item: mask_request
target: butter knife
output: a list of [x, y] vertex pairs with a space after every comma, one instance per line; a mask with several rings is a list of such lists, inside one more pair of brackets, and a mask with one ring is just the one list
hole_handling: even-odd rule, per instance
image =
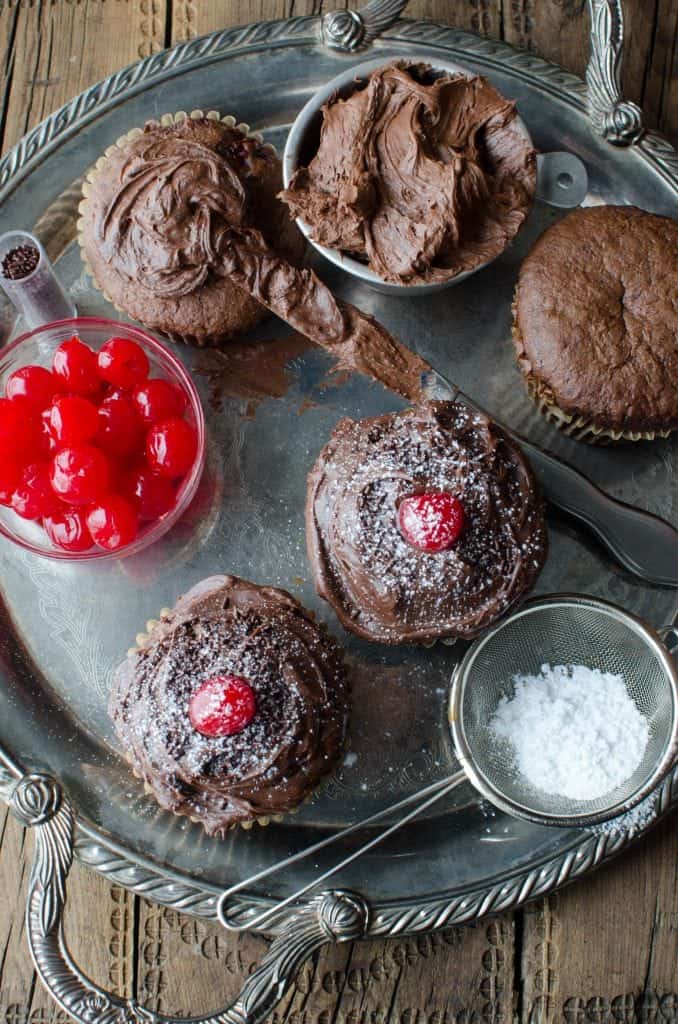
[[[613, 498], [599, 488], [577, 469], [527, 440], [521, 435], [499, 423], [503, 430], [519, 443], [529, 459], [546, 500], [587, 528], [620, 565], [636, 576], [651, 584], [678, 588], [678, 529], [659, 517]], [[421, 374], [422, 391], [426, 398], [458, 401], [488, 415], [483, 409], [437, 371], [432, 369]]]

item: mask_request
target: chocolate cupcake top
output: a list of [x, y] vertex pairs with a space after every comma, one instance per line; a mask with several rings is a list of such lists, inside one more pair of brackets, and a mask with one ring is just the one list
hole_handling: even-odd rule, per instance
[[281, 186], [281, 165], [273, 149], [247, 136], [236, 127], [213, 118], [186, 118], [175, 123], [148, 122], [143, 131], [133, 132], [109, 151], [84, 191], [82, 239], [86, 256], [99, 283], [116, 304], [150, 326], [199, 338], [226, 335], [251, 326], [264, 313], [259, 303], [230, 280], [219, 257], [219, 242], [229, 228], [256, 227], [271, 248], [286, 259], [298, 264], [304, 253], [303, 239], [275, 194]]
[[[545, 560], [547, 541], [542, 505], [531, 470], [516, 444], [489, 418], [460, 404], [442, 401], [362, 421], [341, 420], [310, 473], [306, 512], [309, 557], [317, 590], [331, 604], [345, 627], [362, 636], [386, 643], [419, 642], [442, 637], [472, 637], [510, 608], [534, 583]], [[462, 507], [464, 524], [458, 539], [447, 548], [433, 552], [418, 549], [403, 534], [398, 512], [406, 498], [424, 494], [449, 495]]]
[[402, 63], [377, 69], [347, 99], [333, 98], [324, 107], [319, 149], [307, 167], [298, 169], [282, 196], [294, 214], [312, 226], [312, 237], [321, 244], [365, 257], [371, 270], [389, 282], [406, 283], [445, 281], [495, 258], [518, 231], [530, 210], [536, 187], [536, 155], [520, 127], [514, 104], [504, 98], [483, 78], [435, 73], [428, 65]]
[[632, 207], [601, 206], [575, 210], [547, 230], [536, 243], [521, 267], [514, 308], [515, 321], [514, 342], [520, 368], [540, 397], [572, 416], [581, 416], [598, 428], [627, 431], [650, 431], [678, 428], [678, 220], [653, 215]]
[[[343, 738], [347, 711], [347, 683], [337, 645], [287, 592], [253, 584], [232, 576], [216, 576], [203, 581], [181, 598], [170, 614], [154, 627], [146, 643], [116, 671], [109, 711], [126, 755], [163, 807], [201, 822], [209, 835], [221, 835], [233, 824], [286, 811], [297, 805], [335, 764]], [[231, 735], [207, 736], [193, 726], [192, 697], [206, 681], [226, 676], [245, 679], [252, 692], [256, 711], [247, 725]]]

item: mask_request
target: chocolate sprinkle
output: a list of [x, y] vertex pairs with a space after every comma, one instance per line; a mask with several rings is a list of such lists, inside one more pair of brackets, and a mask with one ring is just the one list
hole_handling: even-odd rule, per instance
[[7, 279], [20, 280], [29, 276], [36, 268], [40, 260], [39, 250], [33, 245], [21, 245], [9, 251], [2, 261], [2, 274]]

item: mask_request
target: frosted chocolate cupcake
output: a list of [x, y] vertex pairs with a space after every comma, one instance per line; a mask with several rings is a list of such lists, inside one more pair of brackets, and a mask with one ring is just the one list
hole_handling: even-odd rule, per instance
[[532, 471], [516, 444], [491, 419], [460, 404], [440, 402], [360, 421], [341, 420], [309, 475], [306, 514], [307, 544], [315, 585], [346, 628], [368, 639], [390, 644], [475, 636], [515, 605], [533, 586], [545, 560], [547, 542], [543, 508]]
[[115, 674], [109, 710], [126, 757], [161, 807], [200, 823], [209, 835], [221, 836], [233, 824], [263, 823], [297, 806], [336, 763], [344, 736], [347, 713], [347, 682], [338, 646], [287, 592], [250, 583], [233, 576], [213, 576], [195, 586], [140, 639], [140, 648], [131, 652]]
[[575, 210], [546, 231], [538, 240], [521, 266], [514, 306], [514, 342], [518, 362], [529, 392], [547, 418], [570, 436], [589, 442], [650, 439], [671, 433], [678, 425], [678, 221], [629, 207], [602, 206]]
[[236, 125], [234, 118], [196, 111], [190, 116], [168, 115], [124, 136], [101, 157], [84, 184], [79, 223], [81, 251], [96, 283], [116, 307], [147, 326], [195, 345], [214, 345], [250, 329], [266, 314], [265, 307], [230, 279], [218, 259], [219, 237], [230, 226], [256, 228], [275, 252], [296, 266], [304, 255], [304, 240], [276, 195], [282, 186], [281, 164], [273, 148], [247, 133], [247, 125]]

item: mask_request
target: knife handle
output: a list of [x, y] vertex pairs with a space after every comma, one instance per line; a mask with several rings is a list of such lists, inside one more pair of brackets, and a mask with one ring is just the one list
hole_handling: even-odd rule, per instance
[[613, 498], [601, 490], [578, 470], [554, 456], [519, 437], [519, 442], [529, 457], [547, 500], [586, 526], [604, 546], [614, 558], [630, 572], [649, 583], [662, 586], [678, 587], [678, 530], [665, 520]]

